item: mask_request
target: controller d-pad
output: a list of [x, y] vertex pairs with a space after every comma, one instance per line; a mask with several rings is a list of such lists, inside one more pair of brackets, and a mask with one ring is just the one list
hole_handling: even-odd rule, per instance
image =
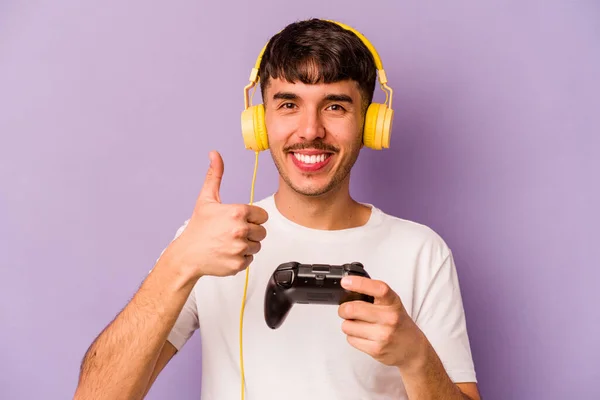
[[290, 270], [285, 270], [281, 271], [276, 271], [275, 274], [275, 280], [277, 284], [283, 287], [290, 287], [292, 282], [293, 274], [294, 273]]

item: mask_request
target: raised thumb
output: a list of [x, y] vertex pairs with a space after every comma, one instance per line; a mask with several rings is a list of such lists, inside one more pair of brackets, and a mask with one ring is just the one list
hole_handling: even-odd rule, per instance
[[206, 175], [203, 187], [200, 194], [200, 198], [205, 201], [213, 201], [220, 202], [220, 187], [222, 178], [224, 171], [224, 164], [221, 155], [216, 151], [212, 151], [209, 153], [210, 165]]

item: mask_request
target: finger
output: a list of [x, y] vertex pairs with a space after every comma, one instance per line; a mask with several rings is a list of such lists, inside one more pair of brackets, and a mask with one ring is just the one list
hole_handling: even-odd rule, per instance
[[252, 255], [256, 254], [260, 251], [261, 247], [261, 246], [260, 242], [250, 241], [248, 241], [247, 248], [246, 252], [245, 250], [245, 255]]
[[358, 337], [348, 335], [347, 338], [348, 343], [357, 349], [365, 353], [370, 355], [375, 354], [378, 347], [378, 343], [374, 341]]
[[244, 262], [243, 260], [242, 270], [247, 268], [253, 261], [254, 260], [254, 256], [250, 254], [244, 256]]
[[224, 170], [224, 163], [219, 153], [215, 151], [211, 151], [209, 154], [210, 161], [210, 165], [206, 175], [204, 183], [199, 196], [199, 201], [210, 202], [220, 202], [220, 187]]
[[347, 276], [342, 279], [341, 284], [347, 290], [372, 296], [374, 297], [374, 304], [379, 305], [389, 305], [393, 304], [398, 300], [398, 296], [387, 284], [379, 280], [376, 280], [360, 276]]
[[381, 322], [381, 316], [382, 310], [373, 304], [362, 301], [351, 301], [341, 304], [338, 308], [338, 315], [342, 318], [348, 320], [358, 320], [373, 323]]
[[265, 228], [263, 226], [250, 223], [249, 225], [249, 229], [247, 237], [247, 239], [251, 241], [258, 242], [262, 241], [266, 236], [267, 233]]
[[346, 335], [367, 340], [371, 340], [374, 341], [378, 340], [378, 329], [381, 329], [378, 325], [367, 322], [361, 321], [355, 321], [347, 320], [342, 323], [342, 330]]
[[268, 219], [268, 213], [263, 208], [253, 205], [248, 205], [247, 208], [246, 221], [256, 224], [264, 224]]

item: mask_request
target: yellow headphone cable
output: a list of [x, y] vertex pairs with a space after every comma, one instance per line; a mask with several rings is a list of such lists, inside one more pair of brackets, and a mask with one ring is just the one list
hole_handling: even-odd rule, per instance
[[[245, 281], [242, 300], [241, 308], [240, 312], [239, 333], [240, 362], [241, 374], [241, 399], [244, 400], [245, 394], [245, 377], [243, 357], [243, 317], [245, 306], [249, 276], [250, 265], [245, 270]], [[259, 155], [259, 151], [255, 151], [255, 164], [251, 187], [251, 191], [250, 200], [249, 204], [252, 205], [254, 201], [254, 194], [257, 171], [258, 165]]]

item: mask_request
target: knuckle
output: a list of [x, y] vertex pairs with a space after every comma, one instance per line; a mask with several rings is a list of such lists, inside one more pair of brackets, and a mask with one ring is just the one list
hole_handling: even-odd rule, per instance
[[234, 273], [239, 271], [240, 269], [240, 263], [238, 260], [234, 260], [233, 262], [232, 260], [230, 267], [229, 266], [230, 271]]
[[389, 313], [386, 318], [386, 324], [393, 327], [399, 325], [400, 319], [398, 313], [392, 312], [394, 313]]
[[359, 346], [359, 344], [356, 338], [356, 337], [353, 336], [349, 334], [347, 334], [346, 339], [348, 343], [352, 346], [357, 347]]
[[239, 219], [243, 218], [246, 214], [246, 206], [241, 204], [237, 204], [232, 206], [231, 215], [234, 219]]
[[249, 232], [249, 227], [244, 224], [240, 224], [235, 226], [232, 230], [232, 234], [234, 238], [245, 238], [247, 237]]
[[345, 316], [349, 317], [355, 314], [356, 310], [356, 305], [351, 302], [348, 302], [344, 304], [344, 312], [343, 310]]
[[350, 334], [349, 323], [347, 322], [350, 322], [346, 320], [342, 322], [341, 330], [345, 333], [348, 334]]
[[372, 351], [372, 355], [377, 358], [383, 356], [383, 346], [379, 343], [378, 343], [374, 345]]
[[238, 272], [244, 269], [246, 265], [245, 265], [247, 261], [244, 257], [236, 257], [236, 258], [232, 260], [230, 268], [233, 272]]
[[240, 271], [244, 269], [246, 261], [244, 260], [246, 259], [240, 259], [238, 260], [237, 260], [235, 265], [236, 271]]
[[247, 245], [244, 241], [240, 240], [234, 240], [227, 245], [227, 250], [228, 248], [227, 254], [234, 257], [244, 253], [246, 249]]
[[338, 307], [338, 316], [342, 318], [346, 318], [348, 315], [348, 307], [346, 303], [344, 303]]
[[235, 247], [235, 253], [238, 254], [244, 255], [248, 253], [249, 248], [249, 244], [247, 242], [243, 241], [238, 241], [236, 246]]
[[381, 331], [381, 333], [380, 340], [384, 343], [390, 342], [393, 336], [393, 331], [389, 329], [385, 329]]
[[386, 283], [382, 282], [380, 282], [377, 290], [379, 294], [380, 297], [386, 297], [391, 293], [391, 289]]

